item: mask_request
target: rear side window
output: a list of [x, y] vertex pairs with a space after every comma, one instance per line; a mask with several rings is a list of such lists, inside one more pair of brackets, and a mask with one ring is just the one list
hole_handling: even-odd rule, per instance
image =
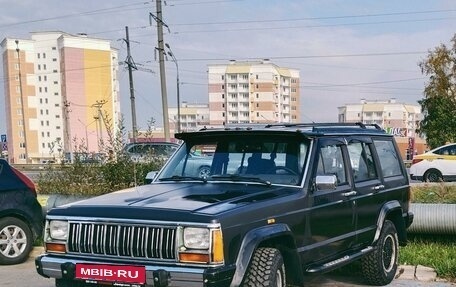
[[377, 174], [372, 155], [368, 145], [364, 143], [358, 142], [353, 142], [347, 146], [349, 153], [351, 164], [355, 182], [358, 182], [377, 178]]
[[374, 144], [379, 158], [380, 164], [384, 177], [397, 176], [402, 175], [401, 164], [401, 158], [397, 153], [394, 144], [391, 140], [374, 140]]

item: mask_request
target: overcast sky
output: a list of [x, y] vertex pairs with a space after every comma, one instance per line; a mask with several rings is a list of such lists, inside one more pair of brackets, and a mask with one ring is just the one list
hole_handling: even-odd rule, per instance
[[[452, 0], [289, 0], [168, 0], [163, 2], [163, 19], [170, 31], [165, 30], [165, 42], [169, 44], [178, 60], [181, 85], [181, 100], [193, 103], [208, 103], [207, 65], [225, 63], [229, 60], [252, 60], [268, 58], [277, 65], [300, 70], [301, 88], [301, 121], [337, 121], [337, 107], [349, 103], [358, 103], [360, 99], [381, 100], [396, 98], [398, 102], [416, 104], [421, 97], [426, 80], [417, 64], [425, 58], [428, 51], [443, 43], [448, 44], [456, 31], [456, 1]], [[126, 60], [125, 26], [129, 26], [132, 56], [138, 67], [155, 72], [134, 71], [134, 79], [138, 124], [139, 128], [146, 129], [148, 119], [154, 118], [161, 125], [162, 115], [159, 70], [154, 51], [157, 44], [156, 25], [150, 26], [149, 13], [156, 14], [155, 1], [93, 0], [64, 1], [60, 0], [24, 0], [18, 1], [0, 0], [0, 41], [6, 37], [24, 39], [30, 39], [30, 32], [43, 31], [61, 31], [73, 34], [85, 32], [88, 36], [111, 40], [113, 46], [119, 49], [119, 60]], [[131, 129], [128, 72], [121, 66], [119, 75], [122, 113], [125, 117], [127, 128]], [[171, 107], [176, 106], [176, 71], [174, 63], [170, 61], [166, 63], [168, 102]], [[4, 90], [5, 77], [0, 70], [0, 133], [5, 133]]]

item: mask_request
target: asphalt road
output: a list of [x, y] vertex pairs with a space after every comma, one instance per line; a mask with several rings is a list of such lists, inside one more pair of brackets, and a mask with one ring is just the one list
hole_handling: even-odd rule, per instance
[[[39, 252], [33, 252], [29, 260], [24, 263], [19, 265], [5, 266], [0, 266], [0, 286], [5, 287], [54, 287], [54, 279], [49, 279], [42, 277], [35, 272], [34, 258]], [[364, 286], [361, 278], [353, 276], [342, 276], [332, 273], [311, 277], [309, 277], [305, 286], [306, 287], [357, 287]], [[438, 282], [427, 282], [412, 280], [395, 279], [389, 286], [394, 287], [455, 287], [456, 284], [452, 283]]]

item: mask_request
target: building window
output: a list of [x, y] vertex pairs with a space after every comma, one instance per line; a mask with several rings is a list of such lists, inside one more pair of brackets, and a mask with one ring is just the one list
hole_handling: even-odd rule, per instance
[[222, 90], [226, 88], [225, 87], [223, 84], [221, 87]]
[[60, 126], [56, 126], [56, 129], [60, 129]]
[[41, 126], [44, 126], [44, 121], [41, 121]]
[[223, 95], [222, 93], [222, 99], [226, 98], [225, 97], [224, 93]]
[[45, 148], [45, 143], [42, 143], [42, 148]]
[[257, 73], [255, 78], [258, 79], [259, 79], [259, 75]]
[[259, 87], [258, 83], [257, 85], [256, 83], [256, 89], [260, 88]]
[[16, 90], [15, 88], [16, 92], [16, 93], [20, 93], [20, 86], [16, 86]]
[[22, 120], [18, 120], [18, 126], [23, 126], [23, 121]]
[[40, 53], [37, 53], [37, 58], [40, 59]]
[[55, 115], [56, 118], [60, 118], [60, 115]]
[[41, 132], [41, 136], [44, 137], [45, 135], [45, 133], [43, 132]]
[[41, 97], [39, 101], [40, 101], [40, 104], [44, 103], [43, 102]]
[[50, 132], [47, 132], [47, 137], [50, 137]]
[[41, 76], [38, 76], [38, 81], [41, 81]]
[[56, 47], [52, 47], [52, 50], [56, 50]]
[[39, 63], [37, 66], [38, 70], [41, 70], [41, 65]]
[[54, 68], [53, 73], [57, 73], [59, 72], [55, 69]]
[[16, 63], [14, 66], [15, 70], [19, 70], [19, 64]]
[[57, 103], [56, 102], [55, 107], [59, 107], [59, 104]]
[[54, 81], [54, 84], [58, 84], [58, 81]]
[[40, 113], [42, 116], [43, 114], [43, 110], [41, 108]]
[[43, 53], [43, 59], [47, 58], [46, 57], [46, 53]]
[[46, 126], [49, 126], [49, 121], [46, 121]]
[[45, 74], [44, 79], [44, 81], [47, 81], [47, 76]]
[[48, 90], [46, 86], [44, 89], [44, 91], [47, 93]]
[[15, 77], [15, 81], [19, 82], [17, 81], [19, 81], [19, 76], [17, 74]]
[[39, 87], [39, 93], [43, 92], [42, 91], [42, 87]]
[[46, 64], [43, 64], [43, 70], [46, 70], [47, 69]]
[[55, 62], [57, 61], [57, 58], [53, 58], [52, 61]]
[[20, 148], [25, 148], [25, 142], [20, 142]]
[[24, 131], [19, 131], [19, 136], [20, 138], [24, 138]]
[[17, 109], [17, 115], [22, 115], [22, 110], [21, 109]]
[[57, 92], [55, 92], [54, 95], [57, 96], [60, 94]]
[[257, 92], [256, 94], [256, 98], [258, 99], [259, 98], [259, 94]]
[[49, 115], [49, 111], [50, 110], [46, 109], [46, 115]]
[[224, 75], [221, 75], [221, 80], [224, 80]]

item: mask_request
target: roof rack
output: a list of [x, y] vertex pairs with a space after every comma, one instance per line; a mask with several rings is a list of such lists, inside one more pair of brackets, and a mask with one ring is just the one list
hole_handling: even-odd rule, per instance
[[269, 124], [265, 126], [266, 128], [277, 127], [307, 127], [311, 128], [326, 127], [338, 128], [339, 127], [358, 127], [364, 129], [370, 128], [374, 128], [378, 130], [382, 130], [382, 128], [377, 124], [365, 124], [361, 122], [349, 123], [351, 122], [341, 122], [333, 123], [327, 122], [329, 123], [285, 123]]

